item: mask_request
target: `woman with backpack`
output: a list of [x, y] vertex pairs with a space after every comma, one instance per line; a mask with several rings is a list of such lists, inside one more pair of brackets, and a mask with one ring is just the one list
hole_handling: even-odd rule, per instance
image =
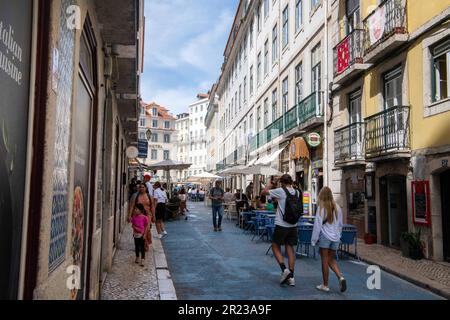
[[319, 192], [318, 204], [311, 242], [313, 246], [319, 246], [322, 264], [323, 284], [317, 286], [316, 288], [321, 291], [326, 292], [330, 291], [328, 284], [329, 272], [329, 268], [331, 268], [338, 278], [341, 292], [346, 291], [347, 286], [346, 281], [339, 269], [335, 257], [336, 257], [336, 253], [339, 248], [343, 224], [342, 210], [335, 202], [330, 188], [325, 187]]
[[[151, 223], [155, 223], [155, 217], [153, 213], [153, 202], [152, 198], [148, 192], [147, 186], [142, 182], [139, 186], [138, 193], [133, 196], [130, 205], [130, 214], [134, 215], [135, 209], [137, 204], [142, 204], [146, 212], [150, 222], [146, 232], [144, 236], [145, 244], [145, 250], [148, 251], [149, 247], [152, 243], [151, 230]], [[129, 215], [129, 220], [130, 222], [133, 216]]]

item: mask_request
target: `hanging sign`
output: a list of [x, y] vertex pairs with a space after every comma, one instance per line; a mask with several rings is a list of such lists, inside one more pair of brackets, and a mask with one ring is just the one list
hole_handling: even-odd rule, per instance
[[429, 181], [414, 181], [411, 183], [412, 197], [412, 203], [413, 223], [416, 225], [420, 225], [431, 226], [430, 198], [430, 190]]
[[309, 146], [314, 147], [318, 147], [321, 143], [321, 137], [319, 133], [311, 133], [307, 136], [306, 140]]

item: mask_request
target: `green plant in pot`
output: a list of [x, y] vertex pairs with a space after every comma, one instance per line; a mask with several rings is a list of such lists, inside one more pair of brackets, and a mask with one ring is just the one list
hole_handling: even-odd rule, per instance
[[401, 244], [402, 252], [404, 256], [407, 254], [407, 256], [415, 260], [419, 260], [423, 258], [423, 252], [424, 246], [422, 241], [421, 240], [421, 233], [420, 228], [418, 232], [406, 232], [402, 233], [401, 238], [402, 242]]

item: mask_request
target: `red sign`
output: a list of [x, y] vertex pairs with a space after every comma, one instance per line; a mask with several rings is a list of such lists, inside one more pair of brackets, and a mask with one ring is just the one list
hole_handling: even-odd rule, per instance
[[431, 226], [430, 198], [430, 192], [429, 181], [413, 181], [411, 186], [412, 200], [412, 205], [413, 223], [416, 225], [420, 225]]
[[349, 36], [342, 41], [342, 42], [338, 44], [337, 49], [337, 73], [339, 74], [346, 70], [349, 66], [350, 60], [350, 56], [349, 43], [350, 45]]

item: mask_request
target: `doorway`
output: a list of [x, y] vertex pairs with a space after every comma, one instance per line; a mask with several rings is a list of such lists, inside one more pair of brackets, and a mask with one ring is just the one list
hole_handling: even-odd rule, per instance
[[[383, 225], [382, 228], [382, 244], [398, 248], [400, 247], [400, 238], [402, 233], [408, 231], [406, 188], [406, 177], [394, 175], [396, 176], [388, 176], [380, 179], [380, 188], [381, 201], [385, 203], [383, 207], [382, 220]], [[381, 191], [384, 187], [384, 192]]]
[[443, 246], [443, 256], [445, 261], [450, 262], [450, 196], [449, 198], [450, 192], [450, 169], [441, 174], [440, 178], [441, 190], [441, 196], [442, 206], [441, 210], [442, 214], [442, 224]]

